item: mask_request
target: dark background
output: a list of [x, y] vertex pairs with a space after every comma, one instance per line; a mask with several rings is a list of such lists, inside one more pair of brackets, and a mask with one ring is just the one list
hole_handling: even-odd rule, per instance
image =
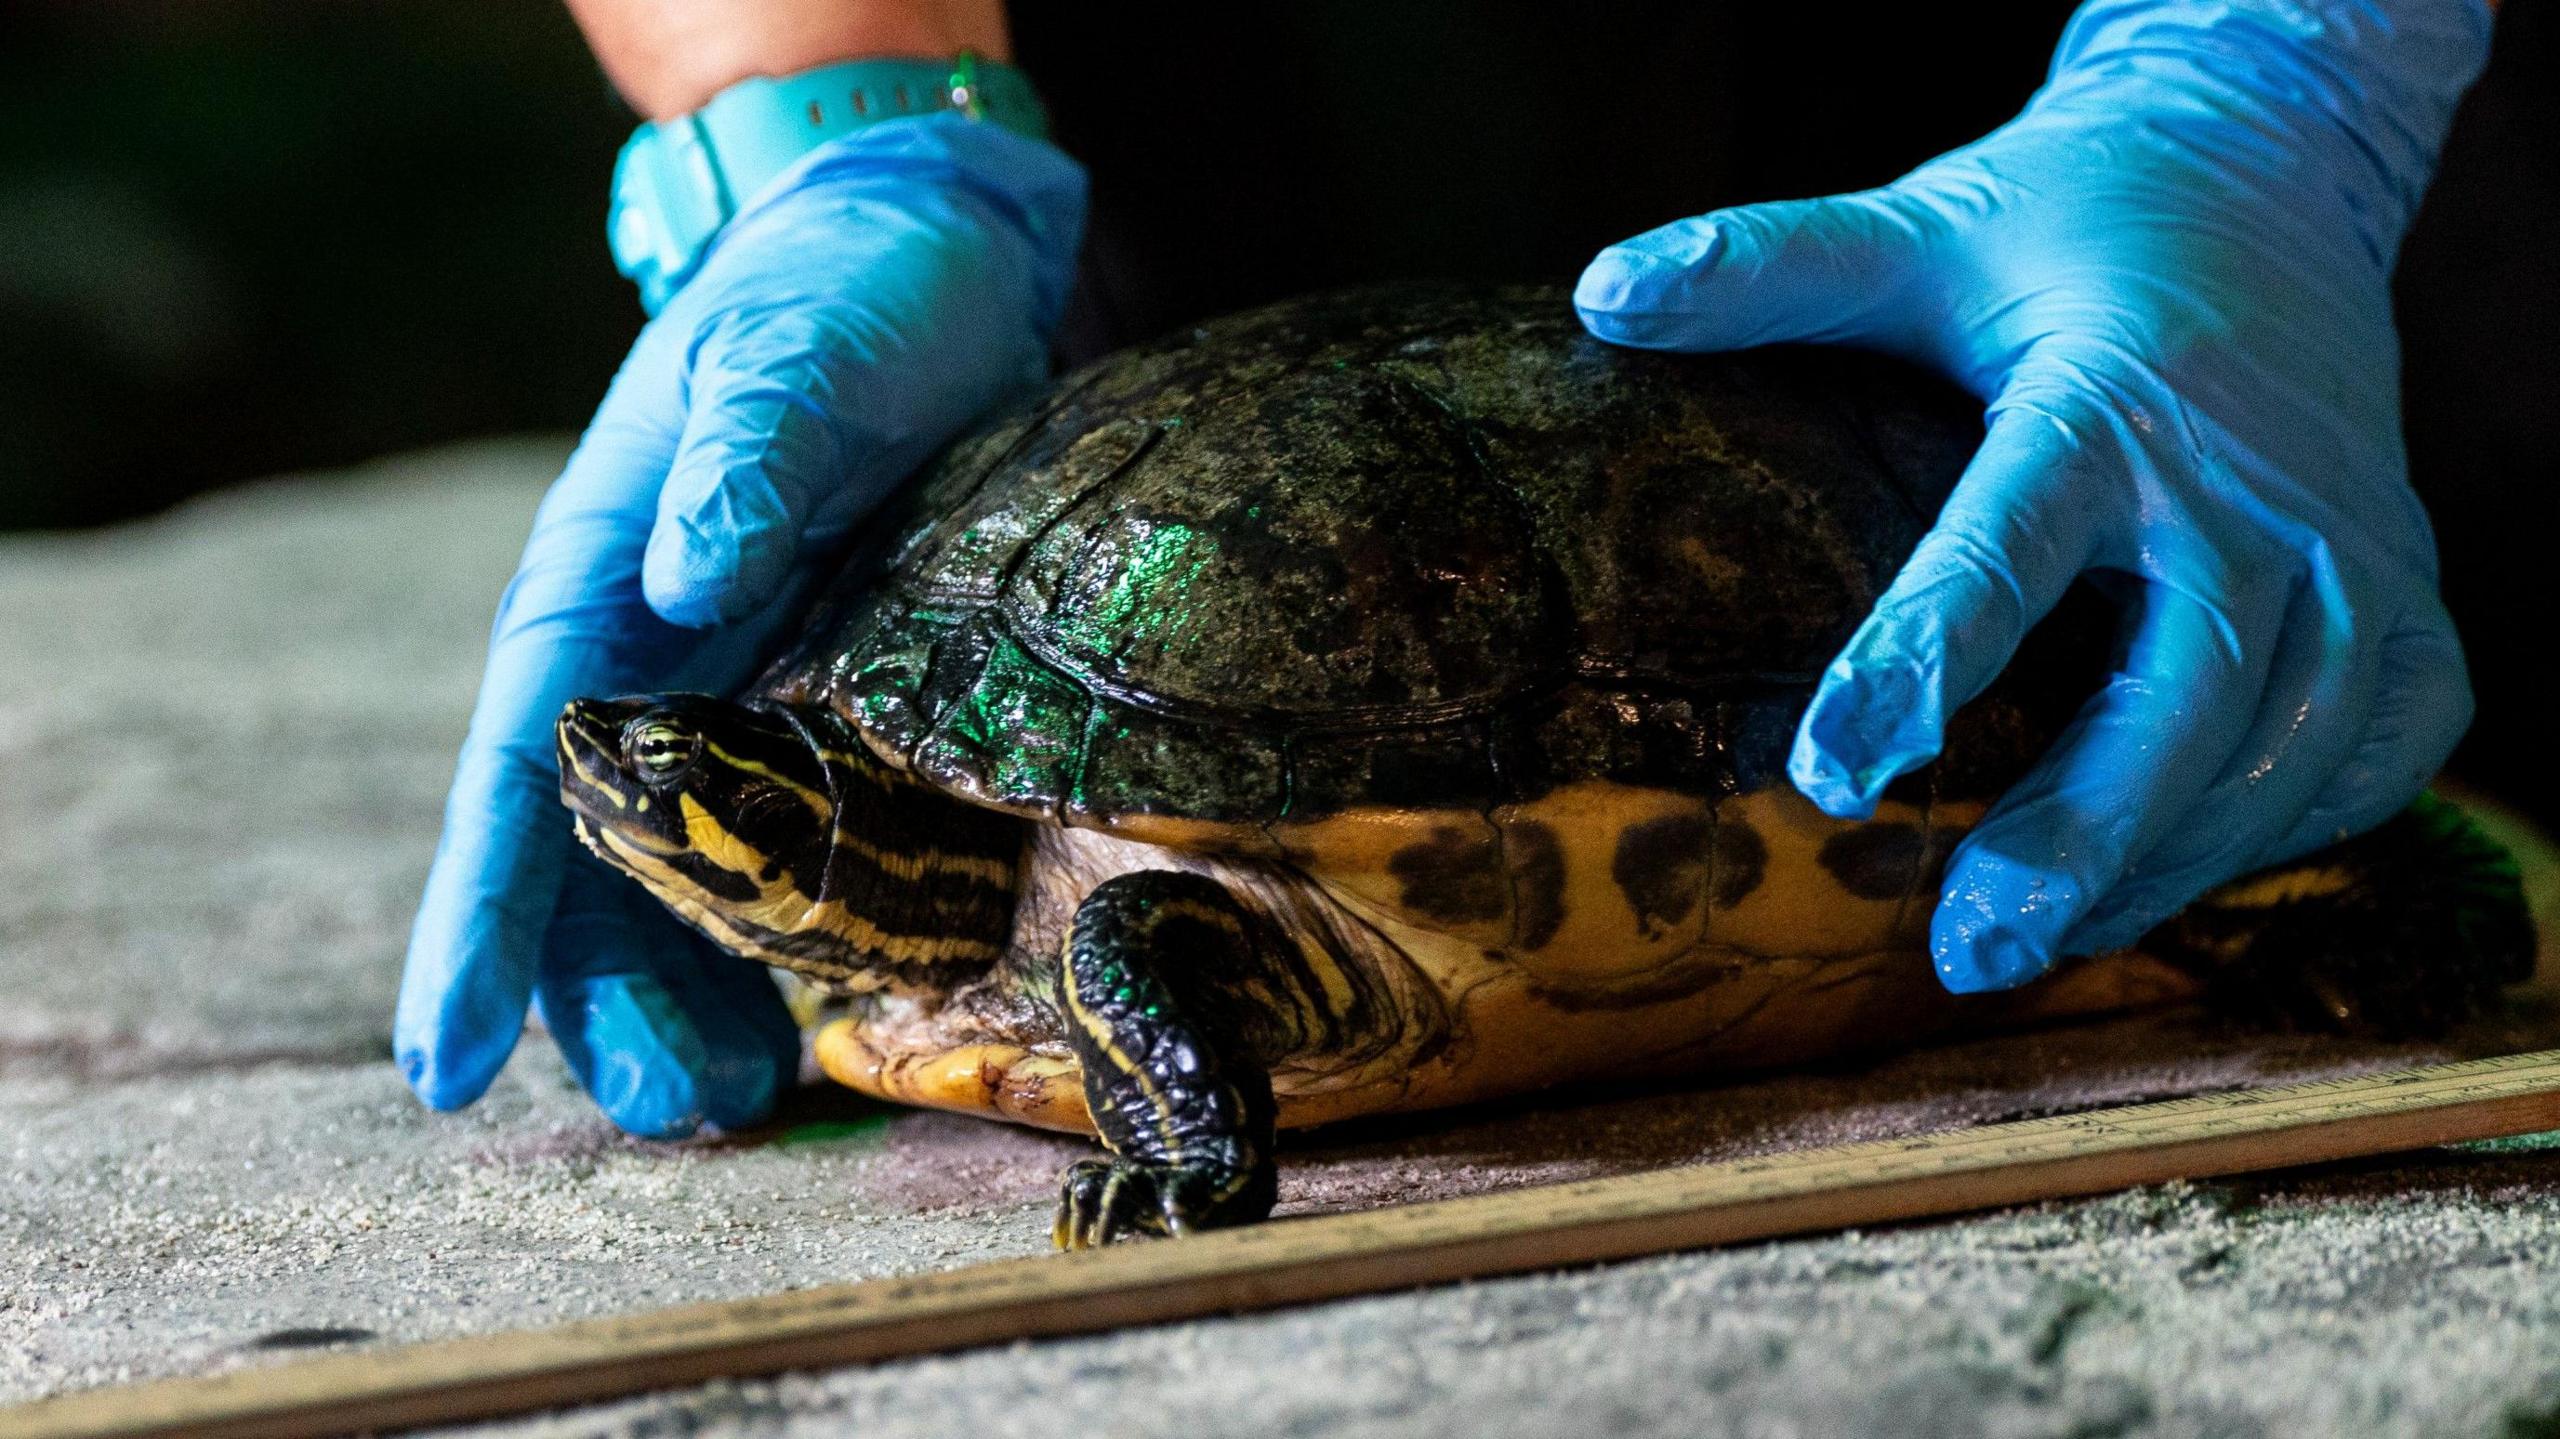
[[[92, 525], [148, 513], [208, 487], [482, 434], [576, 427], [593, 405], [641, 317], [601, 246], [603, 196], [613, 152], [632, 123], [548, 0], [173, 0], [35, 5], [0, 2], [0, 529]], [[1096, 243], [1067, 347], [1085, 352], [1206, 313], [1321, 285], [1404, 274], [1567, 279], [1596, 246], [1684, 212], [1875, 184], [2011, 115], [2038, 81], [2068, 5], [1843, 7], [1779, 3], [1393, 4], [1331, 0], [1207, 7], [1016, 0], [1017, 41], [1068, 146], [1095, 167]], [[2412, 468], [2438, 519], [2449, 595], [2473, 655], [2483, 714], [2457, 768], [2553, 820], [2544, 708], [2550, 536], [2560, 509], [2560, 0], [2510, 0], [2489, 75], [2471, 96], [2399, 273]]]

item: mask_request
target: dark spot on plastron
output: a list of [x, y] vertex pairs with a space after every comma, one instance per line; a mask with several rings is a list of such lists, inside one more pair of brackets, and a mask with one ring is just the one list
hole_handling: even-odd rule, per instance
[[1515, 907], [1516, 943], [1525, 950], [1540, 949], [1553, 939], [1563, 923], [1564, 864], [1560, 846], [1553, 828], [1535, 820], [1520, 820], [1506, 827], [1504, 840]]
[[1454, 826], [1435, 826], [1429, 838], [1399, 849], [1388, 861], [1389, 873], [1402, 883], [1402, 905], [1413, 912], [1444, 923], [1482, 922], [1502, 917], [1509, 904], [1509, 884], [1501, 863], [1500, 847], [1491, 833], [1473, 834]]
[[1676, 814], [1628, 826], [1619, 836], [1612, 861], [1612, 878], [1626, 896], [1644, 936], [1651, 939], [1684, 920], [1694, 908], [1705, 885], [1705, 870], [1717, 827], [1706, 814]]
[[1826, 840], [1817, 854], [1819, 863], [1853, 895], [1868, 900], [1899, 900], [1908, 892], [1928, 847], [1917, 825], [1889, 821], [1840, 831]]
[[1768, 861], [1765, 841], [1746, 823], [1736, 818], [1719, 817], [1714, 834], [1714, 874], [1712, 901], [1717, 910], [1731, 909], [1759, 887]]
[[368, 1341], [377, 1337], [375, 1331], [353, 1326], [316, 1326], [279, 1329], [257, 1336], [240, 1347], [248, 1350], [269, 1351], [317, 1348]]

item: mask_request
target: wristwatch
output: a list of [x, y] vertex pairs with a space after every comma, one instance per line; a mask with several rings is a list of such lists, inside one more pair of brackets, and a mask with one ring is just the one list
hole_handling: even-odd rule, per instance
[[819, 144], [888, 121], [953, 110], [1034, 138], [1046, 138], [1046, 115], [1027, 78], [1016, 69], [963, 52], [952, 61], [889, 59], [839, 63], [784, 77], [751, 77], [723, 90], [693, 113], [641, 126], [620, 151], [613, 178], [607, 237], [619, 271], [637, 283], [645, 309], [654, 315], [691, 276], [718, 230], [766, 183]]

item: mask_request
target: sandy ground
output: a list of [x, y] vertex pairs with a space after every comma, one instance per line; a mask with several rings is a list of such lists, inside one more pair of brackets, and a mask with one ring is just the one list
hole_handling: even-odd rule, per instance
[[[150, 524], [88, 537], [0, 540], [0, 1400], [253, 1363], [307, 1350], [449, 1335], [1034, 1252], [1071, 1142], [960, 1118], [885, 1110], [812, 1089], [764, 1131], [674, 1146], [630, 1142], [596, 1117], [538, 1035], [481, 1106], [446, 1117], [416, 1107], [386, 1062], [397, 962], [493, 599], [557, 447], [483, 446], [232, 494]], [[2560, 1150], [2527, 1141], [1320, 1307], [695, 1391], [495, 1426], [521, 1434], [1201, 1435], [2560, 1434]], [[2539, 993], [2445, 1045], [2399, 1047], [2251, 1036], [2184, 1014], [2023, 1035], [1716, 1088], [1581, 1096], [1314, 1136], [1286, 1155], [1284, 1211], [1322, 1211], [2560, 1042], [2560, 1003]]]

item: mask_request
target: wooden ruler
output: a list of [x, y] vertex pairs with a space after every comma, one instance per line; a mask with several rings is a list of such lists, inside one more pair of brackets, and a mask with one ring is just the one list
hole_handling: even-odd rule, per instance
[[2560, 1128], [2560, 1049], [2301, 1085], [2229, 1093], [1238, 1229], [1193, 1237], [685, 1306], [549, 1328], [327, 1356], [215, 1376], [93, 1391], [0, 1412], [0, 1439], [65, 1439], [69, 1436], [300, 1436], [467, 1420], [703, 1382], [1295, 1304], [1372, 1292], [2102, 1192], [2179, 1178], [2235, 1173]]

